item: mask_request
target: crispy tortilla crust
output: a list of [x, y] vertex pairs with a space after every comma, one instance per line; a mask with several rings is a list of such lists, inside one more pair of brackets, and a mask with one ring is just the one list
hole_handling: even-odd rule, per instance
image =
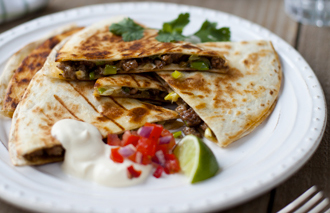
[[227, 146], [234, 141], [235, 141], [249, 134], [250, 133], [266, 119], [273, 111], [276, 105], [277, 101], [277, 99], [272, 105], [268, 111], [266, 111], [264, 115], [263, 115], [253, 123], [249, 123], [249, 125], [247, 125], [246, 130], [245, 132], [241, 132], [238, 134], [234, 136], [233, 136], [229, 139], [228, 140], [223, 142], [223, 146], [221, 147], [225, 147]]
[[82, 29], [82, 27], [71, 27], [73, 28], [65, 31], [60, 34], [53, 36], [42, 43], [37, 47], [31, 51], [32, 52], [23, 59], [18, 67], [15, 71], [12, 77], [6, 90], [6, 93], [3, 104], [3, 110], [7, 115], [11, 117], [13, 113], [21, 99], [27, 87], [35, 73], [41, 69], [49, 54], [55, 45], [56, 45], [65, 38], [74, 34]]
[[43, 42], [42, 38], [41, 40], [30, 43], [25, 46], [13, 55], [8, 61], [4, 69], [0, 78], [0, 114], [3, 116], [8, 117], [12, 117], [12, 112], [4, 111], [3, 109], [4, 99], [6, 95], [6, 91], [9, 83], [13, 76], [16, 70], [19, 66], [25, 57], [26, 57], [38, 46]]

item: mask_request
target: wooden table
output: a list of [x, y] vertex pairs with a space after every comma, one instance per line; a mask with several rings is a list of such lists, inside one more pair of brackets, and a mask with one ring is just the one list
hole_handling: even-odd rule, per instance
[[[322, 86], [328, 103], [330, 99], [330, 28], [320, 28], [313, 26], [308, 26], [302, 25], [292, 20], [285, 14], [283, 1], [279, 0], [178, 0], [168, 0], [165, 2], [170, 2], [204, 7], [222, 11], [236, 15], [256, 23], [268, 29], [282, 38], [298, 50], [310, 65], [316, 74]], [[328, 125], [321, 143], [316, 152], [308, 162], [295, 174], [280, 185], [268, 192], [243, 204], [227, 210], [224, 212], [275, 212], [279, 210], [306, 190], [313, 185], [317, 185], [320, 189], [324, 190], [327, 196], [330, 196], [330, 171], [330, 150], [329, 146], [330, 126]], [[22, 23], [40, 16], [60, 11], [86, 5], [102, 3], [116, 2], [111, 0], [106, 1], [98, 0], [91, 1], [85, 0], [51, 0], [47, 8], [28, 16], [9, 23], [0, 25], [0, 32], [3, 32]], [[27, 212], [27, 211], [19, 209], [0, 200], [0, 213], [6, 213]]]

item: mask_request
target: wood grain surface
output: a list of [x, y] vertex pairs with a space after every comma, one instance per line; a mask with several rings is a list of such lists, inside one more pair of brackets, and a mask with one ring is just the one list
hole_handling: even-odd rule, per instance
[[[320, 28], [313, 26], [308, 26], [302, 25], [290, 19], [284, 12], [284, 4], [282, 0], [166, 0], [161, 1], [198, 6], [214, 9], [233, 14], [256, 23], [268, 29], [282, 38], [298, 50], [310, 65], [316, 74], [323, 88], [327, 103], [329, 103], [330, 99], [330, 28]], [[222, 211], [228, 213], [241, 212], [275, 212], [279, 210], [289, 203], [310, 187], [316, 185], [326, 193], [330, 197], [330, 175], [329, 146], [330, 128], [328, 125], [320, 146], [310, 160], [297, 173], [269, 192], [262, 195], [247, 202], [224, 211]], [[9, 23], [0, 25], [0, 32], [3, 32], [11, 28], [34, 18], [56, 12], [81, 6], [102, 3], [110, 3], [116, 1], [93, 0], [95, 1], [79, 0], [51, 0], [46, 8], [40, 11]], [[10, 213], [27, 212], [4, 202], [0, 200], [0, 213]], [[219, 24], [224, 25], [219, 19]], [[120, 1], [124, 3], [130, 1]]]

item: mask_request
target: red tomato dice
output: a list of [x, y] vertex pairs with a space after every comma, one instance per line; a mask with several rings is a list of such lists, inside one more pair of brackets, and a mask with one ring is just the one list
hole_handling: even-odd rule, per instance
[[161, 175], [164, 170], [162, 166], [158, 165], [154, 173], [153, 172], [153, 176], [157, 178], [161, 177]]
[[131, 166], [127, 167], [127, 175], [129, 179], [136, 178], [137, 178], [141, 175], [142, 171], [138, 170], [135, 170], [132, 164]]
[[152, 140], [148, 138], [141, 137], [138, 142], [137, 147], [136, 145], [137, 151], [138, 151], [142, 153], [142, 154], [147, 156], [151, 156], [151, 157], [155, 155], [156, 149], [156, 141]]
[[165, 154], [165, 159], [166, 161], [164, 170], [166, 174], [171, 174], [176, 173], [180, 171], [180, 165], [178, 160], [174, 154]]
[[121, 147], [115, 147], [117, 148], [112, 148], [111, 151], [110, 158], [115, 162], [119, 163], [123, 163], [124, 159], [120, 154], [118, 151], [120, 148]]
[[163, 129], [161, 135], [161, 137], [167, 136], [171, 136], [171, 139], [169, 144], [165, 144], [168, 146], [166, 146], [167, 148], [166, 152], [163, 153], [165, 153], [170, 151], [175, 146], [176, 142], [175, 143], [175, 138], [174, 138], [172, 133], [166, 129]]
[[125, 136], [125, 141], [123, 137], [122, 144], [124, 146], [131, 144], [135, 146], [137, 145], [140, 138], [140, 136], [134, 135], [130, 135], [126, 137]]
[[147, 123], [146, 122], [145, 126], [152, 126], [154, 127], [149, 136], [149, 139], [154, 140], [158, 140], [162, 132], [163, 128], [163, 126], [162, 125]]
[[107, 144], [113, 146], [121, 146], [121, 142], [120, 139], [119, 139], [117, 134], [108, 134], [107, 139]]

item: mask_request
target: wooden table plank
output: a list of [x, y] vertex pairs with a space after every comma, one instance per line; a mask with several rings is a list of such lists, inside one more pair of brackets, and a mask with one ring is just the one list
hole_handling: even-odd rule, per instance
[[[278, 35], [290, 44], [295, 44], [297, 33], [297, 24], [285, 15], [283, 7], [283, 1], [273, 0], [248, 0], [250, 1], [242, 0], [194, 0], [168, 0], [165, 2], [169, 2], [204, 7], [225, 12], [239, 16], [258, 24], [268, 29]], [[87, 5], [92, 4], [117, 2], [114, 0], [110, 1], [100, 0], [91, 1], [83, 0], [51, 0], [48, 7], [44, 10], [18, 20], [0, 26], [0, 33], [33, 18], [52, 13], [64, 10]], [[226, 211], [224, 212], [267, 212], [269, 201], [271, 198], [270, 193], [266, 193], [244, 204]], [[0, 212], [12, 213], [19, 212], [27, 212], [0, 201]], [[219, 26], [223, 26], [226, 24], [218, 20]], [[278, 202], [276, 206], [281, 206], [282, 202]], [[282, 191], [278, 190], [278, 194], [282, 194]], [[126, 2], [131, 2], [131, 0], [127, 0]], [[163, 2], [165, 0], [158, 0]]]

